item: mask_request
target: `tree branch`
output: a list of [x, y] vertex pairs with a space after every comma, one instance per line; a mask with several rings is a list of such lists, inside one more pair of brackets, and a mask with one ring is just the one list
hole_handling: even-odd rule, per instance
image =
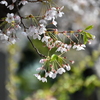
[[[28, 35], [27, 37], [30, 42], [32, 46], [35, 50], [37, 53], [38, 54], [40, 54], [38, 55], [45, 58], [47, 57], [39, 52], [39, 51], [35, 46], [29, 37]], [[16, 6], [18, 15], [20, 16], [21, 20], [21, 24], [23, 25], [24, 29], [28, 29], [27, 28], [24, 24], [22, 20], [23, 17], [20, 15], [19, 10], [17, 4]]]
[[46, 56], [40, 53], [36, 47], [35, 47], [33, 43], [29, 37], [28, 35], [27, 37], [30, 42], [32, 46], [35, 50], [37, 53], [38, 55], [39, 53], [39, 56], [46, 58]]
[[39, 2], [48, 1], [46, 0], [41, 0], [33, 1], [27, 0], [27, 1], [32, 3]]

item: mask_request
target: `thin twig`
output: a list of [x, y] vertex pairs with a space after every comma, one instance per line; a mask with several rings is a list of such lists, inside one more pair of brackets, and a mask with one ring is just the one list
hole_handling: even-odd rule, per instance
[[42, 0], [32, 1], [28, 0], [28, 2], [35, 3], [35, 2], [39, 2], [48, 1], [46, 0]]
[[33, 43], [29, 37], [28, 35], [27, 37], [30, 42], [32, 46], [38, 54], [42, 57], [46, 58], [46, 56], [40, 53], [36, 47], [35, 47]]
[[31, 1], [29, 0], [27, 1], [33, 3], [38, 2], [42, 2], [38, 0], [39, 1]]
[[16, 2], [16, 6], [17, 12], [18, 14], [21, 19], [21, 23], [25, 29], [28, 29], [24, 24], [22, 20], [24, 18], [20, 15], [19, 10], [19, 9]]

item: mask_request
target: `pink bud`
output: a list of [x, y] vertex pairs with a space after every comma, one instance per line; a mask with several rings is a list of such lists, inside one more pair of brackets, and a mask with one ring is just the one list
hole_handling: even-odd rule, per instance
[[82, 30], [80, 29], [78, 30], [76, 31], [78, 32], [82, 32]]

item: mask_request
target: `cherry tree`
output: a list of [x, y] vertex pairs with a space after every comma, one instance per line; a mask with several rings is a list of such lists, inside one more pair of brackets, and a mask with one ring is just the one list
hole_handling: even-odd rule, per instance
[[[63, 18], [64, 13], [63, 8], [64, 10], [64, 6], [63, 5], [61, 6], [60, 7], [55, 4], [53, 0], [34, 0], [36, 1], [28, 0], [13, 0], [10, 2], [9, 2], [6, 0], [2, 0], [0, 3], [1, 4], [9, 9], [9, 12], [6, 13], [6, 16], [3, 16], [0, 21], [1, 21], [0, 28], [1, 26], [0, 35], [0, 39], [4, 44], [9, 45], [15, 44], [20, 39], [19, 36], [19, 32], [20, 30], [20, 35], [23, 35], [23, 37], [27, 38], [31, 44], [33, 48], [36, 52], [41, 58], [39, 62], [40, 63], [43, 65], [39, 68], [36, 69], [40, 72], [38, 74], [34, 74], [35, 77], [37, 77], [37, 79], [43, 82], [47, 82], [47, 77], [54, 79], [56, 78], [58, 74], [62, 74], [66, 72], [67, 71], [71, 70], [71, 65], [74, 64], [74, 59], [71, 60], [67, 58], [64, 54], [69, 52], [71, 49], [75, 49], [76, 51], [85, 50], [87, 42], [89, 44], [91, 44], [91, 40], [92, 40], [96, 37], [87, 31], [93, 28], [92, 24], [84, 29], [75, 30], [69, 31], [65, 30], [63, 31], [59, 31], [57, 24], [57, 18]], [[47, 6], [48, 7], [43, 10], [45, 11], [40, 13], [42, 14], [35, 16], [32, 14], [26, 16], [22, 16], [20, 12], [19, 11], [21, 7], [29, 3], [43, 3], [47, 5]], [[41, 41], [44, 45], [44, 46], [48, 48], [48, 52], [47, 55], [42, 54], [37, 48], [32, 41], [32, 39]], [[27, 21], [30, 20], [32, 21], [29, 26], [25, 24], [23, 20]], [[55, 53], [54, 53], [51, 55], [48, 53], [55, 48]], [[61, 37], [61, 35], [66, 38], [66, 41], [63, 41]], [[49, 27], [52, 25], [54, 27]]]

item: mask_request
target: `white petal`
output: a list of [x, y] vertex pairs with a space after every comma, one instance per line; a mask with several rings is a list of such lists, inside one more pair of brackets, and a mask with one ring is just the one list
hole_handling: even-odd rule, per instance
[[1, 1], [0, 3], [3, 4], [5, 4], [6, 7], [8, 4], [6, 1]]
[[67, 66], [66, 64], [66, 69], [67, 71], [71, 70], [71, 68], [69, 64]]
[[47, 82], [47, 79], [44, 77], [42, 77], [41, 80], [43, 82]]
[[57, 74], [56, 72], [54, 73], [53, 74], [51, 78], [53, 79], [56, 78]]
[[59, 68], [57, 71], [57, 73], [61, 74], [66, 72], [64, 68]]
[[37, 77], [37, 79], [41, 80], [42, 79], [40, 75], [38, 74], [34, 74], [35, 77]]

